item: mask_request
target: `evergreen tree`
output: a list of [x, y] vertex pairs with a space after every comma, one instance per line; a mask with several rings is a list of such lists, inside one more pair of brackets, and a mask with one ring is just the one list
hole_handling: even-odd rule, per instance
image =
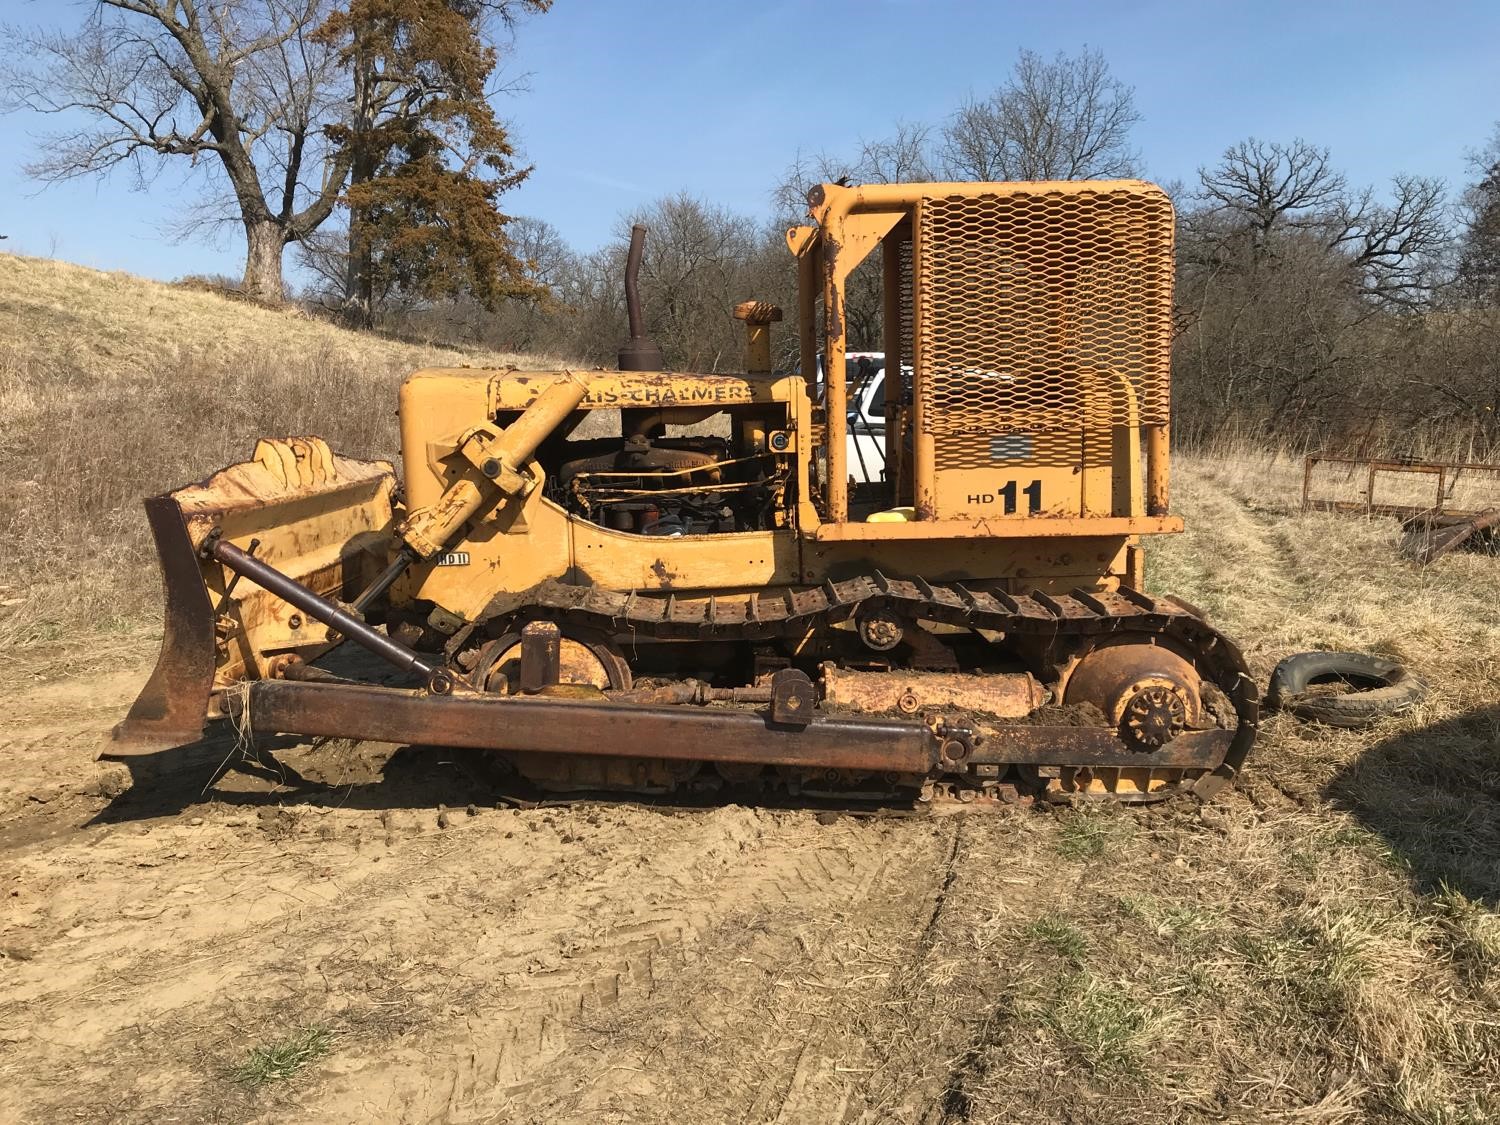
[[377, 303], [393, 298], [438, 299], [467, 294], [489, 309], [507, 297], [537, 295], [540, 291], [511, 247], [498, 197], [524, 180], [531, 168], [516, 165], [513, 147], [486, 96], [499, 54], [485, 39], [486, 24], [496, 19], [509, 26], [521, 12], [546, 12], [552, 0], [350, 0], [319, 30], [322, 40], [336, 45], [352, 76], [352, 110], [348, 121], [329, 130], [336, 145], [349, 156], [350, 179], [344, 198], [349, 210], [349, 248], [345, 300], [351, 318], [367, 324]]

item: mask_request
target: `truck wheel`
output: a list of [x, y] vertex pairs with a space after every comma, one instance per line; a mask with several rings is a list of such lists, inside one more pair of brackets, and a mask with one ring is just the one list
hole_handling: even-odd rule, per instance
[[[1271, 676], [1266, 702], [1270, 709], [1289, 711], [1300, 718], [1347, 729], [1362, 729], [1385, 717], [1403, 712], [1425, 698], [1428, 688], [1424, 682], [1399, 663], [1365, 654], [1342, 652], [1308, 652], [1290, 656], [1279, 663]], [[1341, 683], [1353, 690], [1342, 693], [1321, 693], [1308, 690], [1315, 686]]]

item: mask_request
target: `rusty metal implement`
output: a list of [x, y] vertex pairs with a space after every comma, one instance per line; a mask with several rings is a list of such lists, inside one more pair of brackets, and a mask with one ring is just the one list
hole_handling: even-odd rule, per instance
[[1388, 516], [1400, 519], [1407, 534], [1402, 550], [1417, 563], [1425, 565], [1471, 541], [1491, 537], [1500, 523], [1500, 464], [1452, 461], [1427, 461], [1348, 457], [1314, 452], [1304, 459], [1302, 510]]

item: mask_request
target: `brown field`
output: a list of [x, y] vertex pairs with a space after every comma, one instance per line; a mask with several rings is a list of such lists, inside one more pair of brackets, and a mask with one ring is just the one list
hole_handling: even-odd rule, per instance
[[862, 1122], [1486, 1122], [1500, 1116], [1500, 719], [1495, 558], [1459, 553], [1420, 571], [1401, 559], [1394, 522], [1297, 512], [1301, 462], [1245, 450], [1181, 460], [1175, 489], [1188, 534], [1152, 544], [1150, 587], [1194, 601], [1243, 646], [1261, 677], [1285, 654], [1312, 647], [1367, 649], [1408, 660], [1434, 687], [1422, 708], [1368, 732], [1335, 732], [1274, 715], [1241, 783], [1218, 804], [925, 817], [851, 816], [801, 809], [582, 802], [559, 808], [501, 809], [471, 763], [441, 752], [360, 745], [284, 746], [245, 759], [231, 742], [124, 763], [94, 759], [149, 667], [157, 588], [134, 499], [244, 453], [257, 433], [319, 430], [353, 453], [390, 453], [394, 380], [435, 353], [127, 278], [0, 256], [0, 643], [9, 714], [0, 747], [0, 1121]]

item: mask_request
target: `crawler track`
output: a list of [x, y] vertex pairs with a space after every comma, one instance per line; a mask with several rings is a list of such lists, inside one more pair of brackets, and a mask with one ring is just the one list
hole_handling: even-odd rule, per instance
[[[490, 630], [510, 628], [527, 619], [550, 618], [563, 628], [612, 636], [681, 640], [762, 642], [801, 635], [845, 621], [857, 614], [881, 609], [918, 624], [927, 622], [1003, 635], [1007, 640], [1028, 641], [1050, 651], [1078, 650], [1102, 640], [1154, 642], [1165, 639], [1192, 662], [1203, 680], [1221, 691], [1234, 711], [1235, 730], [1223, 759], [1212, 771], [1182, 771], [1178, 781], [1192, 781], [1203, 796], [1237, 774], [1254, 742], [1259, 718], [1259, 691], [1235, 645], [1200, 617], [1177, 604], [1134, 591], [1012, 594], [977, 583], [931, 583], [921, 579], [894, 579], [875, 573], [842, 581], [734, 595], [682, 594], [670, 591], [615, 591], [551, 581], [492, 603], [481, 623]], [[1143, 764], [1139, 754], [1120, 740], [1117, 760], [1102, 768], [1127, 770]], [[461, 633], [450, 646], [450, 656], [472, 638]], [[1026, 740], [1018, 731], [1008, 731], [1008, 739]], [[1047, 738], [1046, 728], [1036, 727], [1037, 739]], [[1028, 762], [1045, 761], [1029, 753]]]

